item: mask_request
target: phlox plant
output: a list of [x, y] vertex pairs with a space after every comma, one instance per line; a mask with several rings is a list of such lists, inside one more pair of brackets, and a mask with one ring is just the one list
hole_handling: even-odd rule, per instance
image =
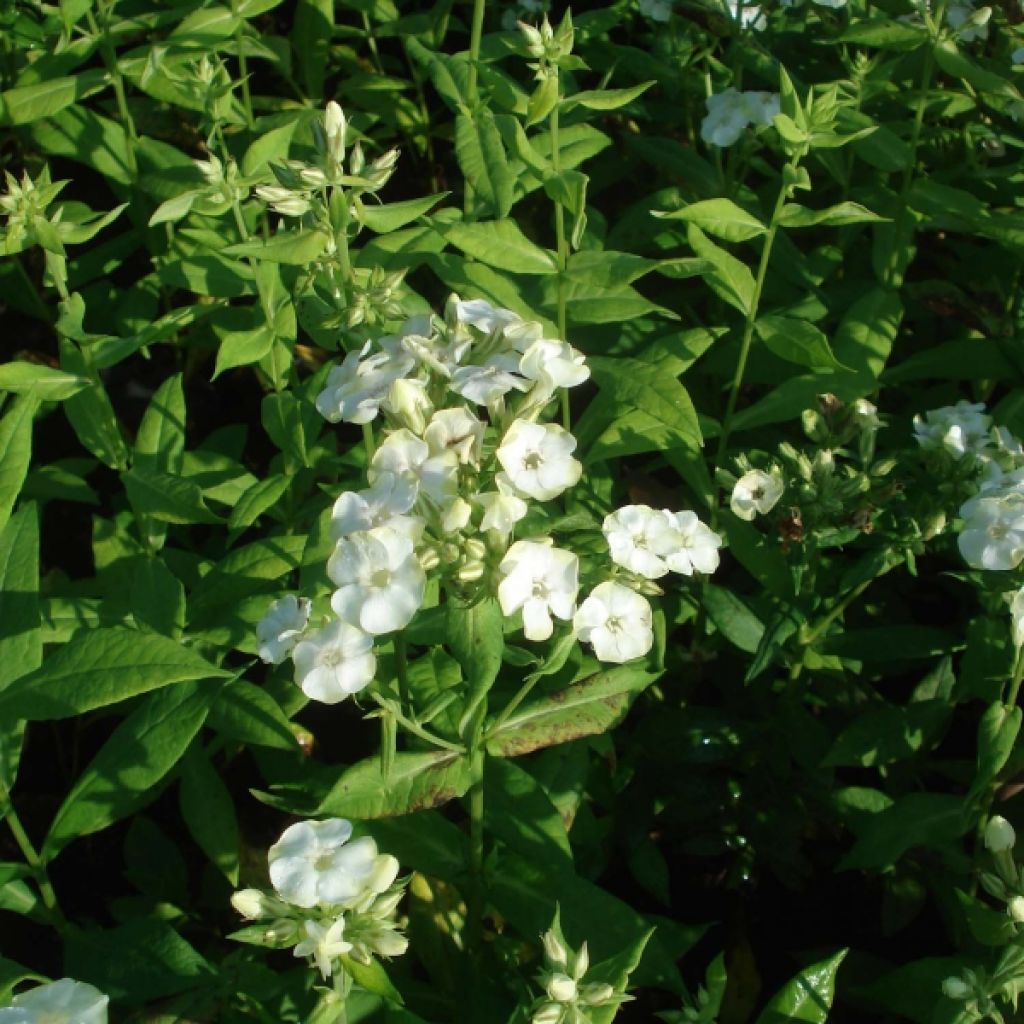
[[1018, 854], [1024, 642], [1024, 449], [1021, 174], [1024, 30], [1016, 5], [916, 0], [620, 0], [576, 10], [544, 0], [175, 0], [62, 0], [0, 9], [0, 300], [5, 356], [0, 372], [0, 1024], [104, 1024], [119, 1021], [465, 1024], [777, 1024], [781, 1021], [1011, 1022], [1024, 989], [1024, 872]]

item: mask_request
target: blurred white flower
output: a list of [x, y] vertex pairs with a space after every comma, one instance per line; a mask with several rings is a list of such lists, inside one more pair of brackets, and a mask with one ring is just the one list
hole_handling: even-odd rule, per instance
[[13, 996], [10, 1006], [0, 1009], [0, 1024], [107, 1024], [109, 997], [91, 985], [68, 978], [64, 978], [54, 982], [46, 983]]
[[352, 624], [336, 620], [297, 643], [291, 657], [295, 667], [295, 681], [308, 698], [329, 704], [334, 704], [365, 688], [373, 679], [376, 668], [376, 660], [372, 650], [372, 637]]
[[333, 959], [352, 950], [352, 944], [344, 940], [345, 920], [340, 916], [330, 925], [308, 920], [302, 924], [307, 937], [295, 945], [293, 955], [297, 957], [311, 956], [325, 981], [333, 973]]
[[380, 472], [369, 488], [358, 492], [343, 492], [335, 502], [332, 513], [331, 532], [332, 538], [336, 540], [354, 533], [386, 525], [397, 528], [414, 536], [422, 526], [422, 521], [415, 517], [406, 517], [405, 513], [413, 507], [416, 499], [417, 486], [415, 482], [391, 472]]
[[694, 570], [707, 574], [714, 572], [720, 561], [719, 550], [723, 539], [700, 520], [692, 510], [674, 513], [668, 512], [664, 513], [678, 532], [679, 538], [678, 550], [668, 553], [664, 556], [670, 570], [689, 576]]
[[727, 147], [735, 143], [748, 125], [769, 125], [780, 110], [779, 94], [760, 91], [739, 92], [731, 87], [722, 92], [707, 97], [705, 102], [708, 112], [701, 125], [701, 137], [705, 142], [721, 147]]
[[316, 398], [316, 408], [331, 423], [342, 421], [360, 424], [368, 423], [377, 417], [381, 405], [395, 381], [405, 377], [415, 365], [412, 357], [403, 352], [397, 354], [382, 352], [369, 355], [370, 341], [358, 352], [350, 352], [339, 366], [333, 367], [329, 373], [323, 390]]
[[752, 521], [757, 514], [766, 515], [778, 502], [784, 492], [784, 484], [780, 473], [776, 468], [770, 473], [755, 469], [747, 472], [736, 481], [730, 499], [730, 509], [737, 517], [746, 521]]
[[503, 578], [498, 587], [498, 598], [504, 615], [508, 616], [521, 609], [523, 618], [525, 636], [530, 640], [541, 641], [548, 639], [553, 631], [552, 614], [565, 621], [572, 620], [578, 588], [578, 559], [574, 553], [553, 547], [550, 542], [518, 541], [511, 546], [498, 567]]
[[521, 493], [542, 501], [550, 500], [578, 482], [582, 473], [582, 464], [571, 456], [578, 442], [569, 432], [555, 424], [539, 424], [523, 420], [515, 420], [509, 428], [495, 453], [513, 486]]
[[938, 408], [914, 417], [914, 430], [917, 441], [924, 450], [943, 450], [958, 460], [969, 453], [977, 454], [987, 448], [990, 442], [991, 418], [984, 414], [985, 403], [971, 403], [961, 399], [955, 405]]
[[1024, 647], [1024, 586], [1008, 597], [1009, 606], [1011, 617], [1013, 642], [1016, 647]]
[[483, 492], [475, 496], [475, 500], [484, 510], [481, 526], [482, 531], [494, 530], [504, 537], [510, 535], [516, 524], [526, 516], [528, 509], [527, 503], [516, 494], [507, 474], [499, 472], [493, 477], [498, 490], [494, 492]]
[[1003, 853], [1013, 849], [1016, 841], [1015, 831], [1010, 822], [1000, 815], [993, 815], [987, 823], [984, 834], [984, 842], [987, 849], [993, 853]]
[[581, 641], [592, 645], [596, 656], [600, 661], [620, 664], [646, 654], [653, 646], [652, 613], [650, 605], [644, 597], [627, 587], [615, 582], [605, 582], [598, 585], [579, 607], [574, 616], [574, 626]]
[[992, 570], [1007, 570], [1016, 568], [1024, 558], [1024, 494], [1014, 491], [986, 491], [965, 503], [960, 510], [964, 522], [958, 538], [958, 546], [966, 562], [973, 567]]
[[282, 663], [299, 641], [308, 623], [312, 603], [307, 599], [288, 595], [272, 603], [256, 627], [259, 657], [266, 663], [277, 665]]
[[328, 575], [338, 588], [332, 596], [331, 605], [337, 615], [343, 620], [358, 626], [367, 633], [376, 635], [405, 628], [422, 604], [425, 588], [425, 574], [415, 554], [413, 541], [404, 533], [389, 527], [377, 527], [339, 540], [327, 566]]
[[767, 26], [767, 20], [760, 6], [756, 3], [746, 3], [742, 0], [726, 0], [729, 11], [733, 19], [737, 21], [745, 28], [749, 27], [755, 31], [763, 31]]
[[350, 842], [353, 832], [352, 823], [340, 817], [321, 821], [302, 821], [289, 826], [268, 851], [269, 873], [272, 884], [282, 899], [295, 906], [306, 909], [319, 905], [341, 905], [359, 896], [376, 869], [378, 854], [376, 843], [371, 837], [362, 837]]

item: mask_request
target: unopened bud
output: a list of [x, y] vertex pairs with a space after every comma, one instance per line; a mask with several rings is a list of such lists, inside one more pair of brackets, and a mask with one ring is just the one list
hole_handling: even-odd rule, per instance
[[942, 983], [942, 991], [948, 998], [956, 1000], [963, 1000], [968, 998], [971, 993], [971, 989], [963, 979], [953, 976], [945, 979]]
[[571, 1002], [575, 999], [577, 992], [577, 986], [574, 979], [563, 973], [555, 973], [548, 980], [546, 986], [547, 995], [554, 1001], [565, 1003]]
[[1024, 923], [1024, 896], [1019, 895], [1012, 898], [1007, 905], [1007, 913], [1014, 922], [1019, 923]]
[[947, 520], [945, 512], [941, 511], [936, 511], [929, 515], [921, 522], [920, 526], [922, 538], [927, 541], [942, 533], [945, 528]]
[[545, 956], [550, 965], [565, 968], [567, 965], [568, 959], [566, 949], [554, 932], [549, 930], [542, 936], [542, 940]]
[[405, 426], [416, 435], [422, 434], [433, 411], [433, 406], [426, 392], [426, 384], [418, 380], [405, 378], [394, 381], [383, 404], [386, 411], [395, 416]]
[[425, 572], [429, 572], [437, 567], [440, 563], [440, 556], [436, 547], [425, 547], [417, 552], [418, 561]]
[[563, 1008], [557, 1003], [546, 1003], [532, 1015], [531, 1024], [558, 1024], [562, 1020], [563, 1012]]
[[989, 819], [985, 829], [984, 838], [985, 845], [989, 851], [996, 854], [1010, 850], [1015, 846], [1016, 836], [1013, 827], [1006, 819], [999, 815], [995, 815]]
[[456, 497], [445, 510], [442, 519], [442, 527], [446, 533], [454, 533], [464, 528], [469, 522], [472, 511], [471, 505], [464, 498]]
[[326, 154], [332, 162], [340, 166], [344, 159], [347, 128], [347, 122], [341, 106], [337, 102], [332, 100], [326, 106], [324, 121], [324, 129]]
[[479, 581], [485, 573], [486, 567], [484, 563], [476, 560], [472, 560], [462, 564], [458, 569], [456, 573], [456, 579], [461, 583], [471, 583]]
[[321, 187], [327, 184], [327, 177], [320, 168], [309, 166], [305, 166], [299, 172], [299, 178], [303, 183], [312, 187]]
[[265, 895], [259, 890], [250, 888], [237, 891], [231, 895], [231, 902], [236, 911], [248, 920], [256, 920], [267, 915], [267, 903]]
[[592, 983], [582, 987], [580, 991], [580, 996], [581, 1000], [585, 1005], [592, 1006], [599, 1006], [605, 1004], [611, 1000], [615, 994], [612, 986], [605, 983]]
[[587, 943], [584, 941], [576, 957], [573, 975], [576, 981], [579, 981], [585, 974], [589, 967], [589, 952]]

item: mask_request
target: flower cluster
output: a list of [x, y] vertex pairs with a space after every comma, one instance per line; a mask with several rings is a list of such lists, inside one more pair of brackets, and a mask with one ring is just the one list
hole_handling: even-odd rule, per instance
[[537, 979], [544, 992], [533, 1008], [531, 1019], [532, 1024], [590, 1024], [592, 1011], [622, 1003], [631, 997], [616, 993], [610, 984], [599, 982], [584, 983], [583, 979], [589, 969], [589, 956], [586, 942], [576, 954], [569, 950], [555, 928], [543, 934], [544, 966]]
[[359, 963], [368, 965], [374, 955], [389, 957], [403, 954], [409, 945], [396, 920], [396, 909], [404, 893], [404, 882], [397, 881], [399, 866], [395, 857], [379, 853], [375, 841], [368, 836], [352, 840], [353, 826], [348, 820], [338, 818], [321, 821], [302, 821], [288, 827], [268, 852], [269, 873], [276, 897], [257, 889], [242, 889], [231, 897], [236, 910], [247, 920], [268, 922], [242, 929], [232, 937], [242, 941], [279, 948], [292, 946], [295, 957], [310, 957], [325, 980], [336, 970], [338, 958], [346, 956]]
[[310, 603], [290, 595], [274, 603], [258, 627], [259, 651], [265, 661], [278, 664], [291, 654], [297, 683], [310, 698], [332, 704], [365, 688], [374, 677], [376, 639], [408, 627], [430, 591], [428, 576], [463, 600], [496, 595], [503, 614], [521, 620], [526, 639], [543, 642], [553, 634], [556, 619], [570, 624], [602, 661], [621, 662], [645, 655], [653, 644], [652, 611], [644, 595], [658, 590], [648, 582], [669, 573], [713, 572], [721, 540], [690, 512], [655, 511], [644, 506], [627, 506], [607, 518], [603, 529], [615, 566], [580, 605], [579, 556], [534, 530], [521, 540], [514, 535], [534, 504], [557, 500], [580, 480], [583, 465], [574, 457], [577, 441], [567, 429], [542, 417], [554, 398], [590, 377], [583, 355], [565, 341], [548, 337], [542, 325], [480, 300], [464, 301], [453, 295], [443, 320], [425, 315], [409, 320], [397, 334], [370, 341], [332, 368], [315, 405], [328, 421], [375, 426], [383, 421], [383, 436], [369, 458], [366, 489], [344, 492], [335, 501], [331, 526], [335, 545], [327, 564], [334, 620], [310, 632]]
[[9, 1006], [0, 1008], [0, 1024], [107, 1024], [109, 997], [91, 985], [68, 978], [64, 978], [55, 982], [43, 984], [14, 996]]
[[780, 94], [761, 91], [748, 91], [740, 92], [731, 87], [721, 92], [706, 97], [707, 114], [701, 124], [701, 139], [707, 143], [724, 148], [734, 144], [748, 126], [768, 126], [780, 111]]

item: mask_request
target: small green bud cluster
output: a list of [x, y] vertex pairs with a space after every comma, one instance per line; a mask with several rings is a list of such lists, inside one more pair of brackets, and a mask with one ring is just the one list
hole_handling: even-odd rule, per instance
[[586, 941], [575, 954], [566, 945], [553, 928], [543, 935], [544, 967], [537, 979], [545, 994], [532, 1008], [531, 1024], [590, 1024], [592, 1011], [600, 1007], [616, 1005], [631, 998], [616, 993], [610, 984], [599, 982], [583, 982], [589, 967], [589, 955]]

